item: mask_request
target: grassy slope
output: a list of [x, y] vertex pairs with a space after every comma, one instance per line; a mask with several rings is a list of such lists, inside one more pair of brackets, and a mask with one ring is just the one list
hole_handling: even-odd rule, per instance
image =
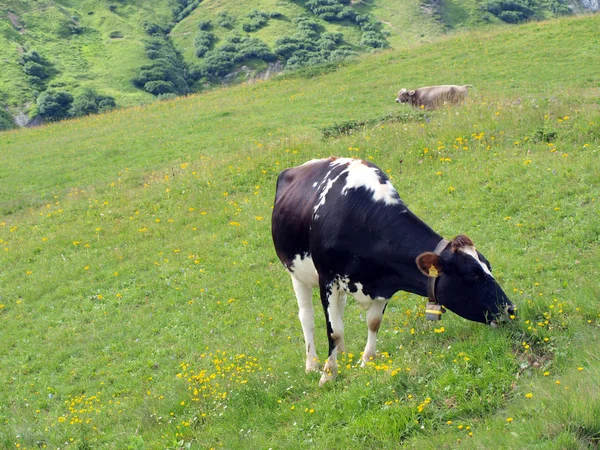
[[[153, 2], [151, 7], [144, 1], [115, 2], [100, 0], [60, 1], [23, 2], [10, 0], [0, 5], [0, 59], [6, 63], [0, 75], [0, 91], [6, 104], [16, 109], [34, 100], [34, 93], [17, 61], [24, 50], [34, 49], [47, 58], [58, 72], [48, 80], [50, 86], [67, 88], [71, 91], [89, 87], [116, 98], [119, 105], [130, 106], [150, 101], [153, 97], [134, 87], [130, 81], [142, 65], [147, 64], [142, 41], [145, 37], [142, 27], [143, 20], [165, 25], [173, 20], [168, 1]], [[252, 9], [281, 12], [285, 17], [280, 20], [271, 20], [268, 26], [252, 34], [272, 46], [278, 37], [294, 32], [293, 18], [306, 12], [298, 3], [267, 0], [253, 2], [203, 1], [194, 12], [179, 23], [172, 31], [173, 41], [188, 63], [197, 62], [193, 43], [199, 20], [214, 19], [219, 12], [226, 11], [240, 24]], [[419, 41], [437, 34], [439, 29], [429, 16], [419, 10], [417, 0], [406, 0], [399, 2], [380, 1], [371, 3], [366, 2], [357, 7], [364, 13], [371, 13], [386, 23], [392, 45]], [[358, 30], [345, 24], [334, 25], [323, 22], [324, 29], [343, 32], [349, 44], [357, 44], [360, 38]], [[71, 35], [65, 31], [74, 16], [85, 31], [79, 35]], [[15, 15], [21, 27], [20, 31], [13, 26], [8, 16], [9, 11]], [[222, 39], [228, 31], [216, 26], [214, 32]], [[124, 38], [110, 39], [109, 34], [120, 31]], [[117, 4], [116, 12], [108, 11], [109, 4]]]
[[[34, 9], [29, 2], [5, 1], [0, 9], [0, 58], [6, 62], [6, 69], [0, 73], [0, 88], [10, 106], [21, 106], [25, 101], [33, 101], [33, 93], [18, 62], [19, 56], [25, 50], [35, 50], [51, 62], [58, 73], [48, 80], [48, 86], [63, 86], [70, 90], [91, 87], [116, 98], [120, 105], [137, 105], [153, 97], [133, 87], [130, 80], [147, 61], [142, 42], [145, 37], [142, 27], [143, 20], [166, 24], [173, 19], [167, 1], [153, 2], [152, 8], [144, 1], [129, 2], [125, 5], [119, 3], [116, 12], [109, 11], [108, 6], [113, 2], [97, 0], [85, 0], [76, 2], [37, 1]], [[85, 31], [78, 35], [71, 35], [65, 31], [67, 25], [73, 22], [73, 17], [77, 17], [77, 22]], [[23, 32], [15, 31], [7, 16], [8, 10], [17, 15]], [[109, 34], [113, 31], [121, 31], [123, 39], [110, 39]]]
[[[600, 365], [594, 351], [598, 338], [599, 181], [597, 168], [600, 128], [598, 63], [596, 57], [598, 16], [455, 36], [405, 52], [369, 56], [317, 79], [284, 78], [40, 128], [0, 134], [3, 163], [0, 167], [0, 374], [0, 442], [6, 447], [30, 448], [43, 441], [52, 449], [67, 442], [94, 447], [175, 448], [180, 440], [201, 448], [393, 447], [454, 447], [458, 439], [471, 448], [574, 448], [594, 444], [600, 431], [597, 386]], [[494, 266], [494, 272], [520, 308], [519, 320], [504, 329], [494, 331], [447, 314], [441, 324], [425, 323], [422, 299], [400, 293], [388, 309], [381, 332], [377, 364], [363, 371], [355, 365], [366, 335], [356, 304], [350, 301], [346, 316], [348, 354], [340, 357], [343, 369], [338, 382], [319, 390], [317, 375], [303, 374], [303, 344], [291, 287], [270, 246], [269, 220], [276, 174], [284, 167], [332, 154], [371, 158], [389, 173], [409, 207], [445, 236], [468, 233]], [[448, 82], [470, 82], [478, 91], [464, 107], [435, 112], [427, 121], [376, 125], [339, 139], [323, 141], [318, 128], [345, 120], [373, 118], [403, 107], [392, 102], [399, 87]], [[319, 356], [326, 348], [322, 316], [317, 314]]]
[[390, 0], [381, 0], [377, 1], [363, 1], [355, 6], [363, 12], [370, 14], [383, 24], [383, 29], [389, 33], [388, 38], [391, 46], [395, 48], [400, 48], [408, 44], [420, 43], [428, 41], [440, 35], [442, 30], [440, 24], [432, 18], [432, 16], [421, 9], [419, 0], [408, 0], [401, 2]]

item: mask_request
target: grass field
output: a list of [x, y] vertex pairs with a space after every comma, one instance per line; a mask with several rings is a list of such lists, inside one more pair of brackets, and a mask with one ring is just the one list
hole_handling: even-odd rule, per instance
[[[597, 168], [600, 148], [600, 64], [597, 55], [599, 17], [587, 17], [456, 35], [404, 51], [369, 55], [316, 78], [298, 74], [39, 128], [0, 133], [0, 448], [170, 448], [456, 448], [596, 448], [600, 440], [599, 345], [600, 173]], [[388, 173], [409, 208], [447, 238], [465, 232], [492, 263], [494, 274], [519, 309], [517, 319], [497, 331], [447, 313], [441, 323], [425, 322], [423, 298], [399, 292], [389, 306], [380, 332], [377, 360], [364, 370], [357, 364], [367, 335], [359, 306], [349, 300], [345, 322], [348, 353], [341, 355], [338, 380], [320, 389], [318, 373], [304, 374], [304, 346], [291, 283], [277, 259], [270, 240], [270, 216], [276, 177], [281, 169], [330, 154], [370, 159]], [[464, 105], [421, 115], [393, 102], [398, 89], [436, 83], [471, 83], [478, 89]], [[370, 124], [326, 140], [323, 130], [352, 121]], [[327, 344], [323, 316], [317, 313], [317, 349], [324, 360]], [[385, 119], [406, 112], [398, 122]]]

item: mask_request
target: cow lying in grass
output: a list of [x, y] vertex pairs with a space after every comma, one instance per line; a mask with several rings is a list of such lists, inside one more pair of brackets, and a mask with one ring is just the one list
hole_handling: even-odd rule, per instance
[[368, 339], [362, 358], [363, 365], [375, 357], [377, 333], [388, 301], [399, 289], [423, 296], [428, 295], [428, 285], [434, 276], [430, 295], [446, 308], [467, 319], [495, 326], [509, 314], [514, 314], [514, 306], [492, 276], [490, 264], [476, 249], [471, 239], [463, 235], [447, 242], [408, 209], [384, 173], [372, 163], [356, 159], [331, 157], [327, 159], [313, 160], [302, 165], [282, 171], [278, 177], [275, 202], [272, 218], [272, 236], [277, 254], [291, 276], [299, 308], [299, 314], [306, 345], [306, 371], [318, 370], [319, 366], [314, 341], [314, 312], [312, 302], [312, 289], [318, 286], [326, 318], [329, 351], [320, 384], [327, 382], [337, 374], [337, 351], [345, 351], [343, 317], [348, 292], [367, 310]]
[[474, 88], [470, 85], [457, 86], [459, 85], [442, 85], [438, 86], [423, 87], [413, 90], [408, 90], [404, 88], [399, 91], [396, 101], [398, 103], [408, 103], [415, 107], [426, 109], [434, 109], [446, 104], [457, 104], [463, 101], [466, 97], [468, 93], [468, 88]]

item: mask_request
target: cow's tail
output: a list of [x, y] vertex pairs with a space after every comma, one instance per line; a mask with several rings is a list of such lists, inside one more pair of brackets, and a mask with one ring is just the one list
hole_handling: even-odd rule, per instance
[[472, 88], [475, 92], [476, 93], [477, 91], [475, 87], [469, 84], [467, 84], [463, 86], [467, 88]]

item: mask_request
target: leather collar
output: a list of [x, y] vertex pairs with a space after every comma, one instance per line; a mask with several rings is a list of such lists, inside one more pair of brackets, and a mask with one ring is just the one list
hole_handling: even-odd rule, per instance
[[[433, 303], [438, 304], [435, 293], [435, 289], [436, 283], [438, 276], [429, 276], [427, 284], [427, 294], [429, 301]], [[433, 253], [440, 256], [442, 252], [451, 242], [442, 238], [436, 247]]]

